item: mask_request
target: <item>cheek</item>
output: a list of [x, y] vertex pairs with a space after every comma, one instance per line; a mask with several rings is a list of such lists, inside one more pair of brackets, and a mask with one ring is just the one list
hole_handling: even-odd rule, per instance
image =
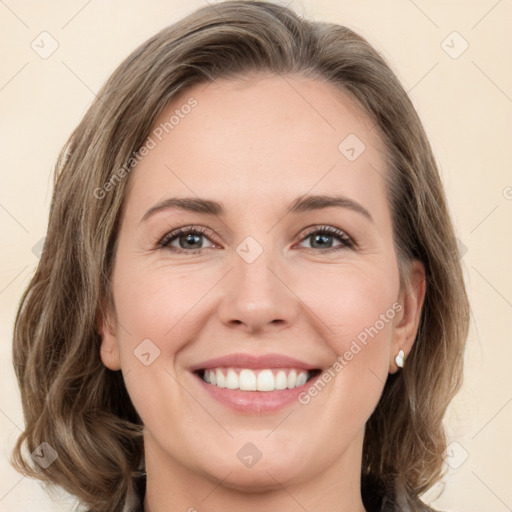
[[126, 388], [135, 408], [150, 431], [162, 425], [162, 418], [166, 418], [165, 424], [167, 429], [177, 437], [180, 414], [187, 406], [186, 397], [176, 379], [180, 377], [175, 365], [180, 352], [194, 336], [194, 305], [208, 289], [208, 282], [199, 283], [197, 278], [191, 274], [187, 276], [162, 269], [137, 267], [132, 261], [128, 266], [119, 261], [116, 271], [115, 294], [114, 298], [120, 326], [118, 330], [118, 339], [122, 369]]
[[301, 287], [303, 291], [299, 293], [306, 298], [307, 305], [316, 315], [320, 321], [316, 325], [336, 354], [340, 355], [350, 349], [354, 342], [367, 349], [363, 352], [378, 351], [379, 347], [370, 345], [370, 340], [377, 339], [381, 341], [372, 345], [385, 345], [391, 334], [397, 306], [398, 288], [398, 276], [392, 265], [380, 266], [375, 265], [369, 266], [355, 266], [318, 272], [314, 276], [313, 286], [304, 283]]
[[117, 279], [114, 299], [119, 322], [125, 327], [124, 334], [129, 333], [120, 347], [121, 352], [131, 352], [145, 339], [151, 339], [161, 351], [171, 355], [181, 348], [181, 344], [192, 335], [195, 316], [199, 303], [218, 279], [217, 275], [213, 275], [187, 270], [183, 267], [171, 268], [138, 268], [134, 265], [126, 266], [121, 265], [117, 266]]
[[395, 322], [401, 306], [396, 302], [398, 295], [398, 271], [390, 260], [389, 265], [366, 267], [353, 267], [338, 271], [332, 271], [327, 275], [316, 275], [316, 288], [301, 292], [307, 298], [307, 304], [320, 320], [316, 324], [316, 330], [321, 333], [321, 338], [332, 350], [334, 354], [329, 374], [324, 376], [329, 379], [328, 387], [334, 392], [334, 396], [329, 393], [330, 401], [324, 393], [325, 407], [332, 407], [338, 409], [332, 411], [333, 416], [342, 415], [348, 409], [361, 412], [358, 421], [365, 421], [377, 403], [389, 371], [389, 353]]
[[[175, 382], [183, 377], [183, 369], [179, 367], [179, 355], [198, 334], [202, 326], [206, 301], [201, 302], [218, 280], [218, 275], [213, 272], [198, 272], [182, 266], [145, 267], [119, 260], [114, 277], [114, 299], [119, 322], [119, 346], [122, 370], [128, 393], [143, 422], [151, 428], [161, 423], [163, 417], [180, 417], [180, 412], [190, 407], [186, 400], [187, 396]], [[178, 420], [171, 425], [180, 425]]]

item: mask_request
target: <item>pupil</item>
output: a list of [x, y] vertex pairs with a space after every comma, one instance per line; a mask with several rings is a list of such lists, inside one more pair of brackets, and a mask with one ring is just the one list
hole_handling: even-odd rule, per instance
[[[332, 244], [331, 235], [320, 234], [322, 235], [313, 235], [313, 246], [317, 246], [317, 245], [321, 248], [325, 248], [326, 246], [330, 247]], [[195, 245], [200, 247], [201, 243], [201, 235], [193, 234], [189, 234], [184, 237], [186, 240], [185, 244], [179, 244], [184, 248], [190, 247]], [[183, 246], [186, 245], [186, 247]]]
[[[195, 244], [199, 246], [198, 248], [200, 248], [201, 242], [201, 235], [191, 234], [185, 236], [186, 241], [184, 247], [184, 244], [179, 244], [184, 248], [189, 248], [192, 246], [190, 245], [185, 245], [190, 243], [192, 244], [196, 243]], [[197, 247], [192, 247], [195, 248]]]
[[325, 246], [329, 246], [329, 247], [333, 244], [329, 244], [329, 239], [332, 237], [329, 235], [322, 234], [320, 235], [315, 235], [313, 245], [314, 247], [317, 242], [317, 240], [321, 240], [320, 245], [321, 248], [325, 248]]

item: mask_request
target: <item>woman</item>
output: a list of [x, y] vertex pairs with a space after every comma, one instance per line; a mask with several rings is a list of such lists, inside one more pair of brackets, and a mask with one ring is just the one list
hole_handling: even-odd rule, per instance
[[442, 477], [445, 442], [442, 417], [461, 384], [463, 355], [468, 326], [468, 306], [454, 233], [431, 147], [412, 104], [390, 68], [366, 41], [344, 26], [302, 20], [287, 8], [264, 2], [229, 1], [200, 9], [176, 24], [164, 29], [133, 52], [111, 76], [64, 148], [58, 161], [47, 238], [38, 269], [23, 297], [15, 324], [14, 359], [27, 424], [13, 454], [17, 469], [67, 490], [93, 511], [244, 510], [408, 511], [430, 509], [418, 498]]

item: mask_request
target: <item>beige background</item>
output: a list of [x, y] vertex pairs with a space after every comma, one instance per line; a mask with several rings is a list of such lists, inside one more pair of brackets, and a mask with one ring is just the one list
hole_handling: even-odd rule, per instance
[[[503, 512], [512, 509], [511, 464], [512, 446], [512, 399], [510, 319], [512, 315], [512, 278], [509, 267], [512, 260], [512, 177], [510, 159], [512, 112], [512, 0], [481, 0], [444, 2], [440, 0], [395, 0], [383, 2], [364, 0], [308, 0], [290, 2], [295, 9], [308, 17], [345, 24], [365, 36], [387, 58], [409, 92], [428, 133], [437, 156], [464, 255], [463, 262], [472, 304], [473, 321], [468, 345], [465, 384], [449, 410], [446, 420], [451, 444], [445, 480], [423, 497], [439, 510], [459, 512]], [[11, 333], [17, 303], [37, 264], [37, 244], [44, 235], [51, 196], [52, 171], [59, 149], [85, 112], [99, 87], [127, 54], [152, 34], [203, 4], [203, 0], [90, 1], [85, 0], [32, 2], [0, 0], [0, 33], [2, 64], [0, 68], [0, 110], [1, 114], [0, 219], [2, 238], [0, 269], [0, 375], [2, 392], [0, 398], [0, 511], [71, 511], [73, 500], [61, 495], [59, 504], [52, 503], [37, 482], [18, 475], [7, 463], [7, 456], [23, 423], [18, 392], [11, 366]], [[51, 37], [58, 43], [58, 49], [44, 60], [30, 45], [39, 51], [51, 49]]]

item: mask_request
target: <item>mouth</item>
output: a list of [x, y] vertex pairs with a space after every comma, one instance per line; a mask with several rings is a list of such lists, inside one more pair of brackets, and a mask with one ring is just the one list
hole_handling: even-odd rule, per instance
[[260, 415], [266, 413], [271, 414], [298, 403], [298, 396], [304, 392], [307, 386], [313, 385], [323, 371], [319, 365], [282, 354], [272, 353], [261, 354], [241, 353], [233, 353], [197, 363], [188, 368], [205, 396], [210, 398], [222, 406], [226, 406], [239, 413]]
[[216, 367], [199, 369], [194, 372], [205, 383], [211, 386], [233, 390], [253, 392], [269, 392], [282, 391], [302, 387], [312, 379], [321, 373], [320, 369], [305, 370], [298, 368], [268, 368], [256, 369], [236, 367]]

